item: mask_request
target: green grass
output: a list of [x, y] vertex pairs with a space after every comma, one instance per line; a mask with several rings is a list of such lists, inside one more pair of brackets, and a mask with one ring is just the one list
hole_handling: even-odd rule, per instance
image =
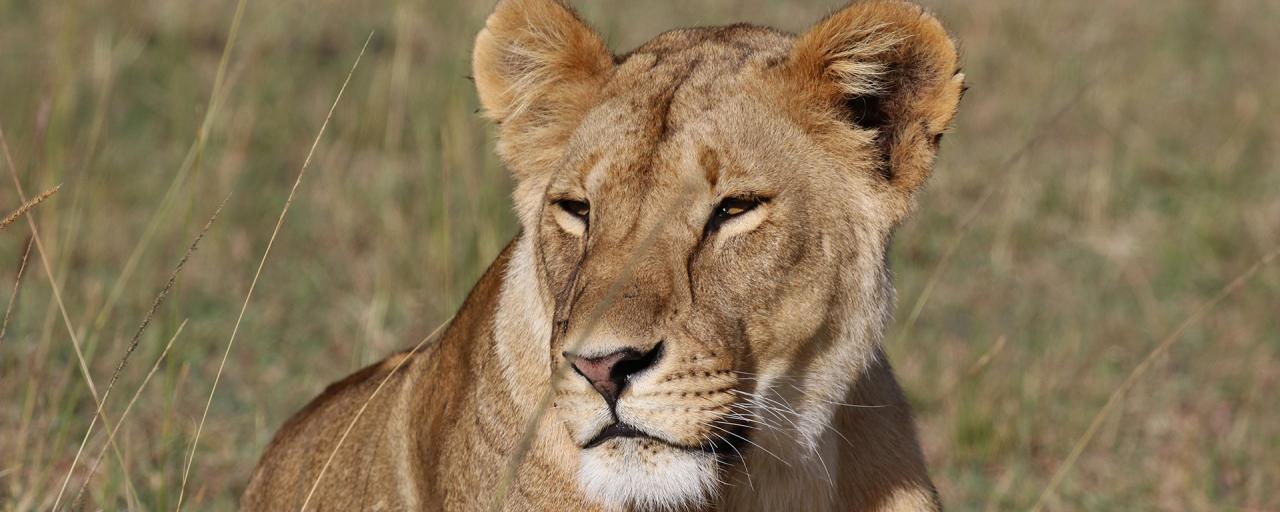
[[[191, 509], [230, 509], [274, 428], [326, 384], [419, 338], [449, 316], [492, 257], [517, 230], [507, 199], [511, 182], [492, 152], [491, 127], [478, 118], [469, 72], [470, 43], [492, 2], [248, 1], [202, 152], [191, 151], [206, 113], [236, 2], [145, 0], [126, 7], [110, 2], [0, 0], [0, 117], [28, 197], [61, 183], [63, 189], [33, 211], [71, 322], [100, 392], [170, 272], [224, 196], [233, 196], [150, 326], [105, 409], [113, 422], [180, 323], [190, 321], [116, 438], [128, 472], [110, 452], [88, 487], [88, 500], [105, 509], [172, 509], [185, 459], [226, 342], [276, 217], [335, 94], [369, 31], [374, 38], [319, 147], [255, 292], [202, 435], [185, 501]], [[1261, 1], [1051, 2], [934, 0], [929, 2], [961, 42], [971, 87], [917, 215], [900, 231], [893, 256], [901, 303], [888, 350], [918, 413], [926, 450], [945, 501], [952, 510], [1025, 510], [1034, 503], [1101, 406], [1135, 366], [1197, 306], [1280, 241], [1280, 88], [1272, 63], [1280, 47], [1280, 6]], [[1048, 504], [1050, 510], [1276, 510], [1280, 499], [1280, 413], [1270, 392], [1280, 383], [1280, 267], [1265, 268], [1176, 341], [1109, 416]], [[46, 272], [33, 250], [0, 352], [0, 510], [49, 508], [94, 411]], [[756, 0], [578, 2], [618, 52], [626, 50], [669, 27], [750, 20], [799, 31], [838, 2]], [[0, 293], [10, 291], [30, 232], [23, 219], [0, 232]], [[932, 275], [937, 276], [912, 326], [907, 320]], [[6, 214], [22, 203], [5, 185], [0, 208]], [[106, 438], [100, 424], [86, 451], [95, 455]], [[1008, 164], [1015, 150], [1040, 135], [1020, 158]], [[136, 504], [126, 494], [126, 476], [138, 492]], [[961, 224], [989, 190], [971, 224]], [[136, 251], [137, 269], [119, 281]], [[154, 235], [141, 244], [156, 212]]]

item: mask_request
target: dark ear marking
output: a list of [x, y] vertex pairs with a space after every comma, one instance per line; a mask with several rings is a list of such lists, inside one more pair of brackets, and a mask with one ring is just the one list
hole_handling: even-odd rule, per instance
[[883, 109], [881, 97], [870, 95], [859, 95], [844, 99], [842, 103], [846, 114], [851, 123], [861, 128], [868, 129], [878, 129], [888, 124], [888, 113]]
[[849, 123], [863, 129], [877, 131], [874, 143], [881, 166], [880, 171], [883, 177], [887, 180], [892, 178], [892, 171], [889, 162], [891, 157], [892, 139], [890, 112], [885, 108], [885, 100], [881, 96], [873, 95], [856, 95], [847, 97], [840, 102], [842, 110]]

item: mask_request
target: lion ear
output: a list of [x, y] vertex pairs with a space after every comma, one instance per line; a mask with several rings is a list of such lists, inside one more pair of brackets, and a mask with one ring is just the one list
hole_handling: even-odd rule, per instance
[[[596, 33], [560, 0], [501, 0], [477, 37], [473, 54], [473, 75], [484, 115], [501, 126], [499, 150], [519, 179], [521, 173], [555, 158], [554, 148], [561, 147], [575, 123], [585, 112], [613, 65], [613, 57]], [[521, 162], [513, 162], [509, 156], [520, 154]]]
[[791, 52], [788, 70], [808, 96], [805, 101], [815, 101], [823, 107], [835, 110], [848, 122], [864, 130], [872, 130], [881, 160], [880, 169], [893, 188], [910, 196], [928, 179], [940, 137], [954, 116], [964, 88], [964, 77], [957, 68], [957, 50], [951, 39], [938, 21], [919, 7], [900, 0], [871, 0], [852, 4], [827, 17], [797, 39]]

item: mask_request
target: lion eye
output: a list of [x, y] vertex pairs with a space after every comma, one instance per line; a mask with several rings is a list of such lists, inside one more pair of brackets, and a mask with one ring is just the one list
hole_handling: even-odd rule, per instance
[[708, 228], [713, 229], [717, 228], [721, 224], [734, 218], [749, 212], [759, 206], [764, 200], [752, 197], [732, 197], [724, 200], [716, 206]]
[[759, 199], [749, 198], [728, 198], [721, 202], [716, 209], [716, 216], [725, 219], [734, 217], [745, 213], [757, 207], [760, 203]]
[[589, 204], [583, 201], [565, 199], [563, 200], [558, 200], [555, 204], [564, 211], [569, 214], [584, 221], [585, 222], [587, 220], [590, 210]]

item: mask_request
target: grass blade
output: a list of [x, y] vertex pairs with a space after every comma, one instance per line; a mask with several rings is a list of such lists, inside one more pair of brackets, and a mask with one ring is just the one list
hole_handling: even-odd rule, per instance
[[33, 243], [32, 240], [28, 239], [23, 254], [11, 293], [10, 299], [5, 311], [2, 324], [0, 324], [0, 342], [2, 342], [7, 332], [12, 312], [16, 302]]
[[[120, 360], [107, 385], [97, 411], [86, 430], [72, 463], [66, 474], [62, 485], [64, 489], [69, 481], [73, 472], [79, 461], [84, 448], [96, 424], [97, 416], [101, 411], [119, 377], [139, 343], [142, 335], [150, 324], [154, 316], [176, 283], [177, 279], [183, 268], [219, 215], [230, 197], [229, 193], [219, 205], [176, 266], [165, 285], [155, 298], [151, 307], [131, 339], [125, 353]], [[87, 479], [81, 487], [81, 491], [72, 502], [72, 508], [76, 508], [84, 488], [88, 483]]]
[[323, 136], [336, 109], [373, 36], [371, 31], [337, 94], [306, 156], [299, 172], [282, 208], [256, 270], [227, 344], [212, 385], [209, 396], [196, 431], [183, 473], [176, 510], [181, 510], [191, 467], [208, 413], [230, 353], [232, 349], [244, 316], [269, 255], [298, 189], [305, 175], [319, 142]]
[[1256, 273], [1280, 256], [1280, 246], [1277, 246], [1221, 288], [1213, 297], [1200, 303], [1190, 315], [1148, 353], [1144, 359], [1137, 365], [1111, 394], [1104, 406], [1096, 413], [1087, 429], [1076, 442], [1066, 458], [1056, 471], [1032, 508], [1032, 512], [1040, 512], [1066, 476], [1084, 450], [1089, 444], [1104, 420], [1119, 403], [1124, 394], [1143, 376], [1157, 358], [1168, 351], [1171, 345], [1192, 325], [1200, 320], [1220, 302], [1244, 285]]
[[118, 419], [117, 425], [110, 432], [106, 442], [95, 457], [73, 502], [73, 510], [81, 500], [86, 488], [96, 471], [105, 453], [106, 448], [113, 442], [118, 431], [141, 394], [166, 357], [174, 342], [183, 331], [189, 320], [184, 319], [172, 336], [128, 403]]
[[[101, 408], [101, 401], [84, 356], [79, 339], [68, 315], [58, 282], [53, 273], [54, 269], [49, 261], [34, 218], [34, 212], [29, 212], [25, 217], [40, 260], [65, 327], [68, 331], [81, 373], [93, 398], [98, 411], [94, 418], [101, 416], [104, 424], [110, 427], [110, 423]], [[10, 172], [10, 176], [21, 201], [27, 201], [3, 128], [0, 125], [0, 148]], [[58, 502], [65, 490], [65, 483], [59, 492], [53, 508], [57, 509]], [[123, 466], [124, 460], [116, 447], [112, 447]]]

